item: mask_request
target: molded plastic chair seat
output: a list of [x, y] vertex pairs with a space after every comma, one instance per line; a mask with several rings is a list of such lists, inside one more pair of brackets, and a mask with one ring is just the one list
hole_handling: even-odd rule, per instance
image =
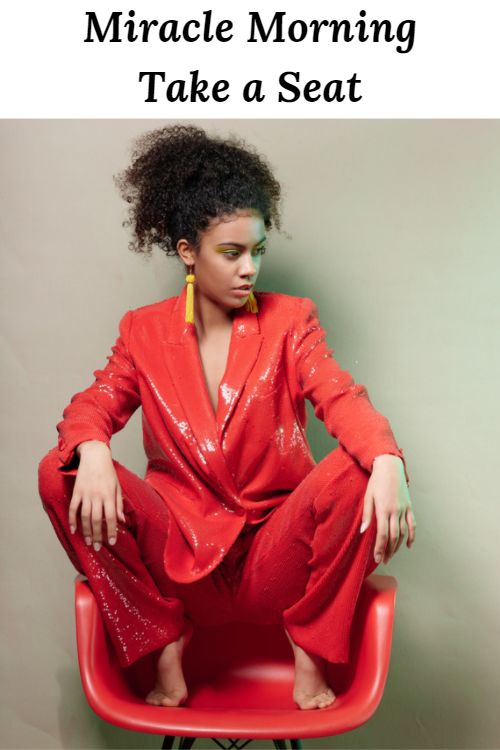
[[294, 662], [293, 652], [282, 626], [259, 625], [239, 622], [209, 627], [197, 626], [183, 656], [183, 668], [189, 695], [186, 703], [179, 707], [150, 706], [144, 699], [155, 683], [155, 654], [149, 654], [125, 670], [120, 667], [87, 579], [79, 574], [75, 580], [76, 625], [79, 666], [84, 691], [92, 709], [105, 721], [133, 731], [187, 737], [270, 739], [279, 738], [310, 738], [330, 736], [353, 730], [367, 721], [375, 712], [381, 700], [389, 669], [397, 582], [395, 577], [371, 574], [362, 584], [351, 632], [351, 650], [348, 664], [328, 664], [329, 683], [337, 696], [333, 704], [323, 709], [300, 710], [293, 702]]

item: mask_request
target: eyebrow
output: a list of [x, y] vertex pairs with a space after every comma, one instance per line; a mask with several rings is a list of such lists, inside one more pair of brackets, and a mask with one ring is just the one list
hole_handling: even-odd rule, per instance
[[[245, 249], [246, 246], [243, 244], [235, 242], [222, 242], [224, 243], [219, 243], [218, 246], [224, 246], [228, 245], [237, 247], [243, 249]], [[267, 238], [265, 235], [264, 237], [259, 240], [254, 246], [255, 247], [263, 243]]]

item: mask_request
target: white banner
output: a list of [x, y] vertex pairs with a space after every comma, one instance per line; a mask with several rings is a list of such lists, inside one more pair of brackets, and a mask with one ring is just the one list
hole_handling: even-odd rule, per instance
[[497, 38], [500, 16], [499, 0], [475, 0], [474, 4], [444, 0], [347, 2], [291, 1], [274, 5], [267, 2], [201, 2], [194, 0], [178, 3], [143, 0], [137, 3], [65, 0], [34, 3], [18, 0], [2, 3], [0, 41], [2, 61], [1, 117], [8, 118], [42, 117], [95, 118], [347, 118], [360, 117], [413, 118], [499, 117], [500, 111], [497, 77], [500, 66], [500, 45]]

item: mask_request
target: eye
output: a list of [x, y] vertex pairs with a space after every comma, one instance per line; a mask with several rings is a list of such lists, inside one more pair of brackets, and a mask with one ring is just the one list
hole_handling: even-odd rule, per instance
[[[262, 246], [251, 251], [252, 256], [256, 256], [265, 254], [266, 250], [266, 246]], [[229, 256], [231, 258], [236, 258], [240, 256], [240, 251], [235, 249], [236, 250], [228, 250], [223, 253], [225, 256]]]

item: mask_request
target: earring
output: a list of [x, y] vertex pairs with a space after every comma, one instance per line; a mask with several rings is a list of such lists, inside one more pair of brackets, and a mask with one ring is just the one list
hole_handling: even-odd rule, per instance
[[190, 323], [194, 323], [194, 287], [195, 277], [194, 273], [188, 273], [185, 277], [185, 281], [187, 282], [186, 289], [185, 321]]
[[252, 291], [251, 291], [247, 300], [245, 304], [245, 309], [250, 312], [257, 313], [258, 311], [258, 306], [257, 301]]

